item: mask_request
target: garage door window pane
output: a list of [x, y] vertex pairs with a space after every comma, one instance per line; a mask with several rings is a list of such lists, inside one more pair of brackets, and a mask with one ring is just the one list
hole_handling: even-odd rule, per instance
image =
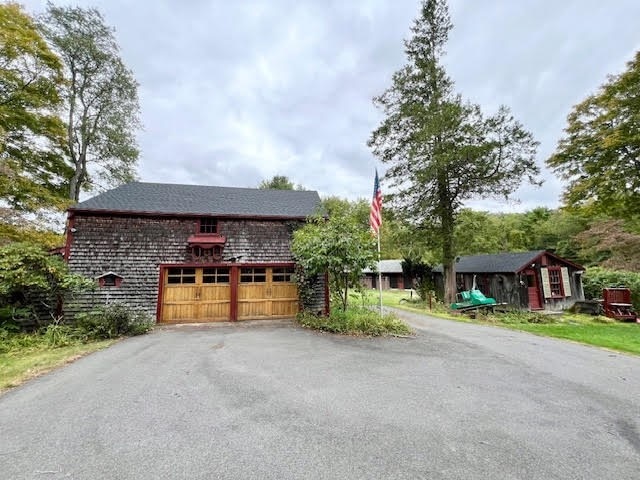
[[203, 271], [203, 283], [229, 283], [229, 268], [204, 268]]
[[280, 268], [273, 268], [273, 274], [272, 278], [273, 282], [293, 282], [294, 269], [291, 267], [284, 267]]
[[170, 268], [168, 270], [167, 283], [172, 284], [191, 284], [195, 283], [195, 268]]
[[182, 271], [182, 283], [185, 284], [191, 284], [195, 283], [195, 268], [183, 268]]
[[241, 274], [240, 279], [241, 283], [261, 283], [266, 282], [266, 268], [241, 268]]

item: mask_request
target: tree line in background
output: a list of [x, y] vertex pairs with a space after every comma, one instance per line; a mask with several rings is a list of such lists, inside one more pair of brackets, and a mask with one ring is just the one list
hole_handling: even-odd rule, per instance
[[[592, 216], [586, 212], [574, 209], [551, 209], [539, 207], [523, 213], [495, 213], [462, 209], [457, 218], [454, 237], [457, 255], [472, 255], [549, 249], [568, 259], [586, 266], [598, 265], [611, 269], [640, 271], [640, 229], [636, 222], [629, 222], [610, 216]], [[418, 258], [432, 264], [439, 263], [438, 252], [431, 247], [429, 238], [414, 231], [409, 224], [395, 216], [393, 210], [385, 213], [385, 227], [382, 238], [382, 254], [384, 258]]]
[[[540, 207], [522, 213], [495, 213], [464, 208], [457, 214], [453, 240], [457, 256], [540, 250], [548, 250], [588, 268], [585, 283], [586, 292], [590, 297], [597, 296], [604, 286], [623, 284], [637, 288], [640, 296], [640, 275], [626, 272], [640, 272], [640, 224], [634, 220], [626, 220], [602, 214], [596, 215], [588, 208], [566, 208], [552, 209]], [[369, 230], [369, 200], [349, 200], [332, 196], [322, 199], [322, 212], [310, 225], [297, 231], [294, 238], [294, 253], [311, 274], [330, 272], [331, 290], [338, 306], [346, 307], [349, 291], [357, 292], [360, 288], [360, 272], [365, 268], [376, 267], [375, 240]], [[402, 259], [409, 265], [412, 272], [423, 272], [417, 277], [424, 277], [424, 272], [441, 262], [438, 244], [429, 233], [417, 228], [394, 209], [383, 207], [383, 225], [381, 231], [381, 259]], [[294, 184], [287, 177], [276, 176], [287, 180], [279, 183], [279, 189], [293, 189]], [[426, 293], [433, 288], [429, 281], [422, 283]]]
[[[540, 207], [521, 213], [496, 213], [462, 208], [456, 219], [454, 234], [457, 256], [540, 250], [550, 250], [565, 258], [588, 267], [598, 266], [613, 270], [640, 272], [640, 223], [636, 220], [627, 220], [605, 215], [595, 215], [583, 209], [565, 208], [552, 209]], [[383, 226], [381, 230], [381, 259], [409, 259], [422, 262], [432, 266], [441, 263], [439, 250], [430, 235], [425, 235], [391, 208], [383, 208]], [[323, 213], [340, 222], [354, 226], [361, 232], [368, 231], [369, 201], [364, 199], [351, 201], [333, 196], [322, 199]], [[375, 249], [373, 239], [369, 238], [369, 248]]]
[[0, 7], [0, 240], [30, 239], [50, 247], [60, 243], [60, 236], [43, 229], [48, 213], [63, 212], [65, 208], [79, 199], [80, 192], [114, 186], [134, 179], [139, 150], [135, 138], [139, 123], [137, 84], [132, 73], [122, 61], [112, 28], [108, 26], [98, 9], [71, 6], [59, 7], [49, 3], [44, 14], [36, 18], [29, 16], [18, 3], [2, 3]]

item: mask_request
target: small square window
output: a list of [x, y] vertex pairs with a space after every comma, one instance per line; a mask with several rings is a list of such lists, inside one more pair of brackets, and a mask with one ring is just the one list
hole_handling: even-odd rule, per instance
[[217, 219], [213, 218], [202, 218], [199, 222], [199, 233], [207, 234], [210, 233], [217, 233]]

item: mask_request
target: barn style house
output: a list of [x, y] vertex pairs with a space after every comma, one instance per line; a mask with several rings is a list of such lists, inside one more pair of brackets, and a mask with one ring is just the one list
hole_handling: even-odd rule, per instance
[[[161, 323], [228, 321], [295, 316], [300, 307], [290, 246], [293, 233], [309, 216], [319, 212], [320, 200], [317, 192], [274, 190], [133, 182], [108, 191], [74, 206], [68, 210], [68, 232], [64, 255], [72, 271], [96, 280], [98, 288], [65, 308], [70, 315], [79, 308], [117, 302], [151, 313]], [[325, 312], [329, 309], [325, 278], [317, 278], [305, 307], [316, 312]]]
[[[475, 275], [477, 288], [488, 297], [494, 297], [498, 303], [506, 303], [522, 309], [558, 311], [570, 307], [577, 301], [584, 300], [582, 281], [583, 267], [548, 251], [537, 251], [468, 256], [458, 257], [456, 265], [456, 279], [458, 292], [471, 289]], [[436, 290], [443, 294], [444, 288], [442, 265], [433, 269]]]

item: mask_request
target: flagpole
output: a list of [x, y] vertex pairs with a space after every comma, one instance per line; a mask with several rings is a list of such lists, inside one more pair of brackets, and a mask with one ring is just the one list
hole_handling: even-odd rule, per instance
[[384, 315], [383, 314], [382, 309], [382, 287], [381, 262], [380, 258], [381, 256], [380, 240], [381, 226], [379, 232], [378, 230], [377, 241], [378, 264], [378, 275], [379, 297], [379, 304], [380, 316]]
[[380, 316], [382, 316], [382, 288], [381, 261], [381, 251], [380, 242], [382, 219], [382, 194], [380, 188], [377, 168], [375, 174], [373, 194], [371, 205], [371, 209], [369, 218], [369, 222], [373, 233], [377, 236], [377, 252], [378, 256], [377, 258], [378, 276], [379, 298], [379, 302]]

